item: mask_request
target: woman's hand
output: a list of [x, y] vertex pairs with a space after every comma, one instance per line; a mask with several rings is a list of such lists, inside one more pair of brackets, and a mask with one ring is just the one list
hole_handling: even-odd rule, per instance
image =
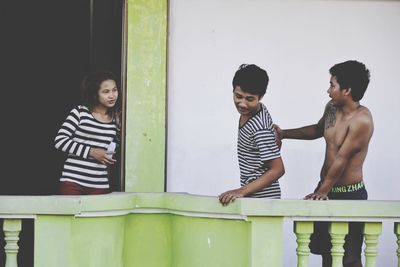
[[100, 148], [90, 148], [89, 155], [90, 156], [94, 158], [99, 162], [105, 165], [113, 165], [116, 161], [116, 160], [112, 158], [112, 157], [115, 152], [108, 152], [107, 150]]

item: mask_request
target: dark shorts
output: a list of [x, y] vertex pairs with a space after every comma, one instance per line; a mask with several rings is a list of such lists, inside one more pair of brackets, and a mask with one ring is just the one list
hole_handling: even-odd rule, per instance
[[[364, 223], [360, 222], [349, 222], [349, 232], [346, 236], [344, 245], [345, 253], [343, 260], [343, 264], [348, 264], [361, 259], [361, 253], [363, 238], [363, 233]], [[313, 254], [324, 255], [330, 255], [330, 251], [332, 247], [331, 240], [328, 230], [329, 226], [329, 222], [314, 222], [314, 232], [311, 236], [310, 249]], [[356, 184], [336, 187], [334, 187], [328, 195], [329, 199], [336, 200], [365, 200], [369, 197], [362, 181]]]

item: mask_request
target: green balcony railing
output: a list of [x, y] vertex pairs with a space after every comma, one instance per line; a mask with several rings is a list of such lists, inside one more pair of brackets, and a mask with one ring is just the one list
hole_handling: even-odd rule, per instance
[[219, 266], [242, 267], [276, 267], [283, 266], [284, 256], [284, 219], [292, 221], [297, 244], [297, 266], [308, 266], [309, 251], [308, 244], [313, 228], [313, 221], [331, 221], [330, 230], [333, 246], [332, 250], [333, 266], [342, 266], [343, 244], [348, 227], [348, 222], [355, 221], [365, 222], [364, 233], [365, 239], [364, 260], [367, 267], [376, 266], [378, 238], [382, 231], [382, 222], [392, 222], [397, 240], [397, 258], [400, 258], [400, 201], [356, 201], [344, 200], [316, 201], [294, 200], [238, 199], [231, 205], [224, 207], [220, 205], [216, 197], [200, 196], [185, 194], [161, 193], [113, 193], [108, 195], [86, 196], [0, 196], [0, 218], [3, 218], [3, 228], [5, 240], [6, 267], [17, 267], [17, 255], [19, 246], [18, 237], [21, 230], [21, 219], [29, 218], [34, 220], [34, 266], [39, 267], [56, 266], [81, 267], [126, 267], [137, 266], [144, 267], [215, 267]]

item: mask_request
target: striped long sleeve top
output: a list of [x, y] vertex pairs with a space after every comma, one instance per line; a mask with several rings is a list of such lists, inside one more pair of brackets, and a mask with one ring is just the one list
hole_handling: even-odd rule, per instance
[[55, 138], [55, 148], [68, 154], [63, 168], [60, 181], [67, 181], [77, 183], [84, 186], [94, 188], [109, 188], [109, 183], [107, 166], [99, 162], [95, 159], [89, 156], [89, 152], [90, 148], [102, 148], [107, 149], [110, 143], [116, 139], [117, 129], [114, 118], [111, 123], [104, 123], [96, 120], [86, 106], [79, 105], [71, 110], [69, 114], [59, 130]]

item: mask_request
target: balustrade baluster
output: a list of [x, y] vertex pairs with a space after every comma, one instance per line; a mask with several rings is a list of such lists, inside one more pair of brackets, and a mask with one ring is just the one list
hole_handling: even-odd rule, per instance
[[313, 232], [313, 222], [309, 222], [297, 221], [295, 222], [294, 223], [294, 231], [297, 237], [296, 241], [298, 245], [296, 251], [298, 259], [297, 262], [297, 266], [300, 267], [304, 267], [308, 266], [308, 260], [310, 252], [309, 245], [310, 241], [310, 237]]
[[3, 227], [5, 238], [6, 245], [4, 246], [6, 257], [6, 262], [5, 267], [16, 267], [18, 266], [17, 261], [17, 256], [19, 248], [18, 243], [17, 245], [19, 238], [19, 234], [21, 230], [21, 220], [19, 219], [4, 219], [3, 226]]
[[329, 227], [329, 231], [331, 238], [332, 247], [331, 251], [332, 261], [332, 266], [335, 267], [342, 267], [343, 265], [344, 248], [343, 246], [345, 242], [345, 237], [348, 232], [348, 223], [346, 222], [331, 222], [331, 223]]
[[377, 246], [378, 242], [378, 238], [381, 233], [382, 229], [382, 223], [380, 222], [367, 222], [364, 226], [364, 241], [366, 246], [364, 251], [366, 259], [366, 267], [374, 267], [376, 266]]
[[394, 223], [394, 233], [396, 234], [397, 238], [397, 248], [396, 252], [397, 252], [398, 263], [398, 267], [400, 267], [400, 223]]

